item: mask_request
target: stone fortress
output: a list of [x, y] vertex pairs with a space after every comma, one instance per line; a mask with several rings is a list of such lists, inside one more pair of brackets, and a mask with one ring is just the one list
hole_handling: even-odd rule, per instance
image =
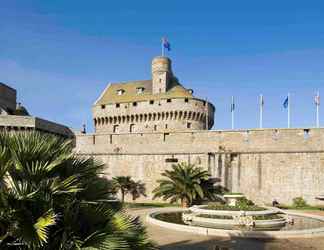
[[233, 192], [242, 192], [249, 198], [257, 202], [269, 204], [275, 198], [281, 203], [290, 204], [294, 197], [302, 196], [310, 204], [321, 203], [315, 197], [324, 193], [324, 129], [317, 128], [269, 129], [258, 129], [219, 131], [207, 130], [212, 127], [215, 109], [213, 105], [193, 96], [193, 91], [185, 89], [174, 76], [171, 69], [171, 59], [164, 57], [155, 57], [152, 63], [152, 80], [113, 84], [108, 86], [93, 106], [93, 114], [95, 129], [95, 134], [81, 134], [76, 136], [76, 152], [81, 155], [92, 156], [106, 164], [106, 177], [131, 175], [135, 180], [142, 180], [146, 185], [149, 200], [152, 196], [151, 192], [157, 185], [157, 180], [161, 178], [161, 173], [175, 163], [180, 162], [190, 162], [207, 169], [214, 178], [219, 178], [222, 185]]
[[36, 117], [32, 117], [24, 106], [21, 105], [21, 103], [17, 103], [17, 91], [9, 86], [5, 84], [0, 82], [0, 131], [32, 131], [34, 130], [51, 134], [54, 134], [66, 138], [74, 138], [74, 134], [72, 130], [66, 126]]
[[93, 116], [95, 132], [90, 134], [73, 133], [68, 127], [29, 115], [28, 111], [21, 105], [16, 103], [16, 90], [0, 82], [0, 129], [8, 131], [24, 131], [35, 130], [75, 139], [75, 151], [81, 156], [93, 156], [106, 165], [106, 177], [129, 175], [145, 183], [149, 201], [152, 196], [152, 191], [157, 185], [157, 180], [161, 178], [161, 173], [175, 163], [184, 162], [193, 163], [208, 170], [213, 178], [218, 178], [223, 186], [233, 192], [241, 192], [256, 202], [269, 204], [275, 198], [281, 203], [290, 204], [294, 197], [302, 196], [310, 204], [322, 203], [315, 198], [324, 193], [324, 128], [260, 129], [231, 130], [227, 131], [212, 130], [215, 108], [211, 103], [193, 96], [193, 91], [182, 86], [172, 72], [170, 59], [166, 57], [155, 57], [152, 63], [152, 80], [109, 84], [93, 106]]
[[209, 129], [213, 126], [214, 118], [214, 106], [205, 100], [194, 97], [192, 89], [185, 89], [174, 75], [171, 66], [171, 60], [166, 57], [155, 57], [152, 62], [152, 80], [146, 80], [121, 83], [113, 83], [107, 86], [107, 87], [93, 106], [94, 125], [96, 133], [127, 133], [165, 131], [169, 131], [200, 130]]

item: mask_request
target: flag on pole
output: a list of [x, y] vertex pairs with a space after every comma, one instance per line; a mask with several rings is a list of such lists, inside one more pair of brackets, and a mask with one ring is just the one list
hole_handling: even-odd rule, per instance
[[260, 106], [263, 107], [264, 105], [264, 99], [263, 95], [260, 95]]
[[290, 108], [290, 94], [289, 92], [286, 98], [283, 103], [283, 106], [286, 110], [287, 108], [287, 114], [288, 124], [288, 128], [290, 128], [290, 111], [291, 113]]
[[286, 108], [288, 108], [289, 104], [289, 96], [287, 96], [283, 103], [283, 107]]
[[316, 127], [319, 128], [320, 126], [319, 116], [320, 100], [320, 96], [319, 91], [318, 91], [314, 98], [314, 100], [316, 107]]
[[232, 96], [231, 109], [231, 118], [232, 122], [231, 120], [232, 125], [231, 126], [233, 130], [234, 128], [234, 113], [235, 107], [234, 96]]
[[319, 93], [317, 93], [314, 98], [315, 105], [318, 106], [320, 105], [320, 97]]
[[169, 52], [171, 49], [171, 45], [167, 38], [165, 36], [164, 38], [163, 36], [162, 41], [163, 48], [167, 49]]
[[263, 95], [261, 93], [260, 98], [260, 122], [259, 127], [262, 128], [263, 126], [263, 113], [264, 99]]
[[232, 96], [231, 108], [231, 112], [232, 112], [236, 109], [235, 108], [234, 96]]

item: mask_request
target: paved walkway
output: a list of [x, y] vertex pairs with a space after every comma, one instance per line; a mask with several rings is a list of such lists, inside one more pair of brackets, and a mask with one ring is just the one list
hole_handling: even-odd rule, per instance
[[155, 241], [161, 250], [238, 250], [324, 250], [324, 238], [297, 239], [289, 240], [261, 240], [234, 238], [220, 238], [200, 235], [172, 230], [153, 225], [146, 223], [145, 218], [148, 213], [154, 210], [161, 210], [159, 209], [151, 209], [131, 209], [129, 212], [133, 215], [140, 216], [147, 227], [151, 239]]

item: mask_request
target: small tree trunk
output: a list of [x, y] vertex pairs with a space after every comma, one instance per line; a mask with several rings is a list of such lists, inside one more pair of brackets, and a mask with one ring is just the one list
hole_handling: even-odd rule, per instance
[[125, 192], [122, 188], [121, 191], [121, 200], [123, 204], [124, 202], [125, 196]]
[[182, 198], [181, 200], [181, 204], [182, 208], [188, 208], [190, 206], [189, 201], [187, 198]]

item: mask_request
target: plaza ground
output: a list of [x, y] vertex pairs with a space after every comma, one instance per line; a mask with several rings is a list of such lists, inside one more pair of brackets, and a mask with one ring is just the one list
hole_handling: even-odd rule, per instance
[[[147, 214], [155, 210], [159, 210], [159, 208], [133, 208], [128, 210], [132, 215], [141, 217], [142, 221], [146, 224], [149, 235], [152, 240], [154, 240], [161, 250], [182, 250], [186, 249], [193, 250], [287, 250], [324, 250], [324, 237], [314, 237], [314, 238], [283, 240], [261, 240], [253, 239], [231, 238], [221, 238], [188, 233], [164, 228], [146, 223], [145, 218]], [[304, 211], [306, 212], [324, 216], [324, 211]]]

